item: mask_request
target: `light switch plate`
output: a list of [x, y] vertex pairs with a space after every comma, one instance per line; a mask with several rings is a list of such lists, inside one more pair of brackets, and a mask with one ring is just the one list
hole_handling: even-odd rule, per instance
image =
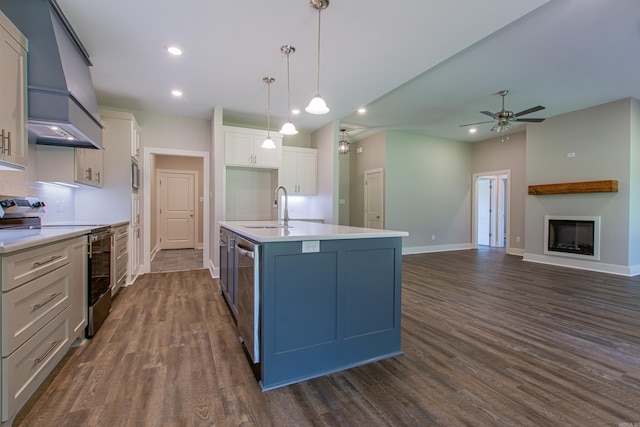
[[313, 241], [302, 241], [302, 253], [310, 253], [319, 252], [320, 250], [320, 242], [317, 240]]

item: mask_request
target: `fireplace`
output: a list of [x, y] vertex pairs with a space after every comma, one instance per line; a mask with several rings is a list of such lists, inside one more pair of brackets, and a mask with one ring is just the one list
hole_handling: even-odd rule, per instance
[[544, 253], [550, 255], [556, 255], [595, 260], [599, 260], [600, 256], [599, 251], [600, 229], [600, 217], [572, 216], [551, 216], [547, 215], [545, 218], [545, 244]]

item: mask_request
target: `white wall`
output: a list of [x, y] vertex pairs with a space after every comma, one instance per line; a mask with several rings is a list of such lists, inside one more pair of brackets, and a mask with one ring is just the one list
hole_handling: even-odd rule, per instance
[[640, 101], [632, 98], [631, 103], [630, 157], [630, 184], [629, 237], [629, 254], [628, 265], [631, 266], [631, 274], [640, 274]]
[[[629, 160], [631, 149], [631, 99], [625, 99], [550, 118], [535, 126], [530, 126], [527, 132], [526, 155], [526, 181], [528, 185], [616, 179], [619, 183], [619, 191], [615, 193], [600, 193], [530, 196], [526, 200], [526, 233], [525, 260], [547, 262], [623, 274], [629, 274], [629, 262], [630, 198], [632, 185]], [[543, 255], [544, 215], [601, 216], [600, 261], [574, 262], [571, 258]], [[568, 157], [567, 153], [575, 153], [575, 157]]]
[[387, 131], [386, 188], [386, 228], [406, 231], [410, 234], [403, 241], [404, 252], [408, 253], [470, 248], [471, 238], [470, 218], [471, 214], [471, 144], [422, 136], [405, 132]]
[[339, 193], [339, 180], [338, 155], [337, 148], [339, 128], [339, 121], [336, 120], [331, 122], [311, 134], [311, 148], [316, 148], [318, 151], [318, 191], [317, 195], [313, 201], [314, 205], [313, 212], [319, 212], [324, 222], [334, 224], [338, 223], [339, 213], [339, 205], [338, 201]]
[[[524, 252], [525, 244], [525, 209], [527, 193], [526, 176], [526, 132], [523, 131], [510, 135], [508, 140], [503, 141], [500, 137], [472, 144], [472, 173], [476, 174], [481, 173], [506, 170], [511, 170], [508, 196], [510, 200], [510, 217], [506, 219], [510, 223], [509, 228], [510, 233], [509, 240], [510, 247], [508, 251]], [[520, 237], [520, 242], [517, 242], [517, 237]]]

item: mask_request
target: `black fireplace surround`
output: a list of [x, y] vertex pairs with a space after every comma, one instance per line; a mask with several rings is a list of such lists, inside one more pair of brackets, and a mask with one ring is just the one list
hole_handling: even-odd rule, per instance
[[547, 245], [547, 250], [550, 251], [591, 256], [595, 256], [595, 221], [588, 220], [549, 219], [549, 231]]

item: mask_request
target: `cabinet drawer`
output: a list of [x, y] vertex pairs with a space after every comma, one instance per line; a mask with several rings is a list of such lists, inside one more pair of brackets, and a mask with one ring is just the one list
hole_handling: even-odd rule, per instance
[[3, 327], [2, 356], [5, 357], [9, 355], [69, 305], [70, 265], [66, 265], [62, 267], [36, 279], [30, 283], [6, 293], [2, 297], [2, 321]]
[[124, 227], [115, 228], [114, 227], [113, 232], [114, 241], [119, 241], [122, 239], [126, 239], [128, 236], [128, 227], [126, 226]]
[[124, 281], [126, 279], [127, 267], [127, 258], [125, 258], [122, 262], [117, 264], [116, 267], [116, 283], [120, 283]]
[[61, 242], [10, 255], [2, 258], [2, 291], [8, 291], [60, 267], [69, 263], [69, 242]]
[[128, 251], [128, 247], [126, 241], [122, 243], [116, 242], [115, 253], [116, 259], [119, 259], [123, 257]]
[[2, 420], [5, 421], [21, 407], [35, 391], [62, 358], [70, 346], [68, 331], [68, 309], [66, 309], [9, 357], [2, 359], [2, 389], [3, 393], [2, 412]]

